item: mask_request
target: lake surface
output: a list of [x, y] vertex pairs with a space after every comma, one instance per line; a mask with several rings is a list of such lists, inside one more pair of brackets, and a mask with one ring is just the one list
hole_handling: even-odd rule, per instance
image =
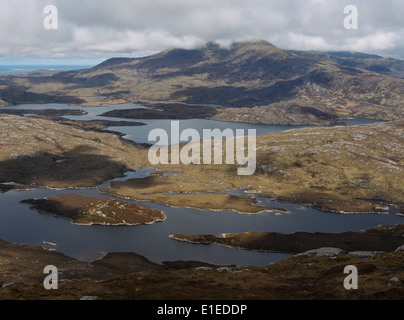
[[[116, 126], [107, 128], [107, 129], [120, 132], [124, 134], [124, 138], [141, 143], [149, 143], [148, 136], [150, 132], [154, 129], [160, 128], [165, 130], [170, 136], [171, 128], [171, 120], [134, 119], [107, 117], [102, 117], [101, 114], [114, 110], [122, 110], [134, 108], [147, 108], [141, 105], [133, 103], [124, 104], [102, 107], [93, 107], [71, 106], [67, 104], [49, 104], [43, 105], [39, 104], [30, 104], [8, 107], [4, 108], [11, 109], [29, 109], [33, 110], [44, 109], [55, 109], [60, 110], [64, 109], [83, 110], [87, 112], [87, 115], [76, 115], [64, 116], [66, 119], [85, 121], [96, 120], [129, 121], [142, 122], [147, 126], [122, 127]], [[180, 132], [186, 129], [190, 128], [198, 130], [201, 136], [203, 129], [213, 129], [217, 128], [221, 130], [230, 129], [234, 131], [238, 129], [243, 129], [246, 134], [249, 129], [255, 129], [258, 135], [268, 133], [308, 127], [313, 126], [294, 126], [278, 125], [256, 124], [243, 123], [219, 121], [199, 119], [193, 119], [189, 120], [179, 120]], [[350, 119], [343, 121], [348, 125], [365, 124], [369, 124], [377, 122], [376, 120], [366, 119]]]
[[[99, 188], [108, 188], [110, 180], [94, 189], [62, 190], [35, 189], [28, 191], [11, 191], [0, 195], [0, 238], [14, 243], [36, 245], [41, 245], [49, 249], [54, 249], [67, 255], [85, 261], [89, 261], [100, 258], [105, 252], [134, 252], [142, 255], [154, 262], [181, 260], [197, 260], [220, 264], [252, 265], [263, 266], [290, 256], [282, 253], [270, 253], [241, 250], [213, 245], [196, 245], [169, 239], [169, 235], [178, 233], [201, 234], [215, 234], [238, 232], [257, 231], [290, 233], [298, 231], [313, 232], [326, 232], [337, 233], [347, 231], [361, 231], [380, 225], [393, 225], [404, 222], [404, 218], [396, 215], [398, 211], [393, 206], [387, 214], [363, 214], [343, 215], [319, 211], [308, 205], [285, 203], [275, 203], [266, 198], [258, 197], [259, 205], [283, 208], [291, 212], [282, 214], [267, 212], [257, 215], [247, 215], [229, 211], [215, 211], [184, 208], [175, 208], [148, 202], [127, 201], [142, 204], [164, 211], [167, 217], [166, 221], [151, 225], [131, 226], [77, 226], [64, 219], [39, 213], [20, 203], [23, 199], [49, 197], [62, 193], [77, 193], [85, 195], [103, 197], [108, 196], [97, 193]], [[192, 128], [200, 130], [205, 129], [256, 129], [258, 134], [292, 129], [299, 127], [262, 125], [202, 120], [182, 120], [180, 124], [181, 129]], [[27, 105], [7, 107], [13, 109], [82, 109], [89, 113], [83, 116], [68, 116], [67, 118], [86, 121], [96, 119], [131, 120], [99, 117], [100, 114], [110, 110], [142, 107], [134, 104], [105, 107], [76, 107], [60, 104]], [[135, 127], [112, 127], [108, 129], [123, 132], [126, 138], [139, 142], [148, 142], [148, 133], [155, 128], [170, 129], [170, 120], [133, 120], [144, 122], [147, 126]], [[127, 177], [114, 180], [145, 177], [153, 171], [149, 169], [133, 168], [138, 170], [127, 173]], [[350, 120], [349, 125], [376, 122], [371, 120]], [[241, 194], [243, 190], [234, 190], [232, 194]], [[45, 242], [56, 243], [55, 247]]]

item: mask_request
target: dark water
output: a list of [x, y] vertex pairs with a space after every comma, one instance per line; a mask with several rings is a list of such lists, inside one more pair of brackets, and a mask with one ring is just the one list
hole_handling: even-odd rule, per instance
[[[92, 107], [72, 106], [65, 104], [48, 104], [44, 105], [30, 104], [8, 107], [8, 109], [72, 109], [84, 110], [88, 113], [87, 115], [73, 116], [65, 116], [65, 118], [76, 120], [86, 121], [98, 119], [99, 120], [132, 121], [145, 123], [147, 126], [121, 127], [110, 127], [107, 129], [120, 132], [125, 134], [124, 138], [132, 140], [141, 143], [149, 143], [148, 136], [151, 130], [158, 128], [164, 129], [170, 136], [171, 128], [171, 120], [131, 119], [107, 117], [101, 117], [100, 115], [106, 112], [114, 110], [122, 110], [134, 108], [145, 108], [144, 106], [133, 103], [127, 103], [105, 107]], [[294, 126], [278, 125], [256, 124], [243, 123], [196, 119], [189, 120], [179, 120], [180, 131], [190, 128], [198, 130], [202, 137], [202, 129], [231, 129], [235, 132], [238, 129], [243, 129], [246, 134], [249, 129], [255, 129], [258, 135], [275, 132], [309, 127], [313, 126]], [[376, 120], [366, 119], [351, 119], [343, 121], [348, 125], [367, 124], [378, 122]]]
[[[96, 119], [100, 120], [131, 121], [146, 123], [146, 126], [123, 127], [109, 127], [108, 129], [121, 132], [125, 134], [124, 138], [132, 140], [141, 143], [149, 143], [148, 136], [151, 130], [158, 128], [164, 129], [170, 136], [171, 128], [171, 120], [131, 119], [107, 117], [101, 117], [100, 115], [106, 112], [114, 110], [122, 110], [134, 108], [146, 108], [138, 104], [130, 103], [125, 104], [117, 105], [106, 107], [92, 107], [70, 106], [66, 104], [54, 104], [40, 105], [30, 104], [8, 107], [8, 109], [60, 109], [75, 109], [87, 111], [88, 115], [70, 116], [65, 116], [65, 118], [76, 120], [87, 121]], [[258, 135], [274, 132], [306, 127], [308, 126], [286, 126], [276, 125], [254, 124], [228, 122], [209, 120], [195, 119], [189, 120], [179, 120], [180, 131], [190, 128], [195, 129], [202, 135], [202, 129], [213, 129], [217, 128], [222, 130], [227, 129], [231, 129], [235, 132], [236, 129], [243, 129], [246, 134], [249, 129], [256, 129]]]
[[[366, 214], [344, 215], [322, 212], [305, 205], [285, 203], [273, 203], [268, 199], [258, 197], [260, 204], [287, 209], [290, 213], [265, 212], [258, 215], [247, 215], [229, 211], [215, 211], [184, 208], [174, 208], [147, 202], [141, 203], [166, 212], [166, 221], [154, 224], [131, 227], [97, 226], [77, 226], [64, 219], [38, 213], [19, 203], [23, 199], [50, 197], [57, 194], [73, 192], [91, 196], [104, 196], [95, 189], [63, 190], [34, 189], [30, 191], [11, 191], [0, 195], [0, 238], [14, 243], [39, 245], [59, 251], [78, 259], [88, 261], [99, 258], [101, 253], [110, 252], [136, 252], [155, 262], [179, 260], [197, 260], [220, 264], [254, 265], [263, 266], [290, 256], [280, 253], [267, 253], [234, 249], [213, 245], [195, 245], [168, 239], [170, 234], [184, 233], [195, 234], [215, 234], [252, 231], [260, 231], [290, 233], [298, 231], [337, 233], [347, 231], [360, 231], [380, 225], [392, 225], [403, 222], [403, 217], [397, 216], [397, 210], [392, 207], [388, 214]], [[242, 124], [203, 120], [180, 121], [181, 128], [208, 129], [220, 128], [247, 129], [257, 129], [258, 134], [290, 129], [294, 127]], [[143, 120], [148, 126], [115, 128], [125, 133], [127, 137], [140, 142], [147, 142], [147, 136], [152, 128], [169, 128], [169, 120]], [[95, 119], [99, 113], [119, 108], [141, 107], [137, 105], [128, 104], [104, 108], [92, 108], [72, 107], [86, 110], [89, 115], [69, 118], [88, 120]], [[128, 178], [141, 178], [147, 176], [152, 170], [141, 169], [134, 172], [127, 173], [127, 177], [114, 180], [124, 180]], [[25, 105], [16, 107], [22, 109], [50, 108], [65, 109], [67, 105]], [[107, 188], [110, 182], [105, 182], [98, 188]], [[58, 244], [54, 246], [42, 243], [43, 241]], [[238, 190], [231, 193], [239, 194], [243, 192]]]

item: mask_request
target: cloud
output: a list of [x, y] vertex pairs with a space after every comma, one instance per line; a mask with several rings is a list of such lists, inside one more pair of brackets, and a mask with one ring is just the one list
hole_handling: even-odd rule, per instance
[[362, 50], [366, 50], [369, 48], [376, 50], [394, 50], [397, 46], [398, 35], [393, 32], [377, 32], [371, 35], [360, 38], [355, 43], [352, 47], [361, 49]]
[[[404, 58], [404, 0], [351, 0], [346, 2], [331, 0], [312, 0], [308, 1], [294, 0], [103, 0], [0, 0], [0, 57], [13, 58], [104, 58], [115, 56], [137, 56], [166, 49], [171, 47], [194, 48], [210, 41], [215, 41], [223, 44], [248, 39], [264, 39], [284, 49], [311, 50], [346, 50], [359, 51], [395, 57]], [[59, 30], [45, 30], [43, 26], [44, 15], [43, 10], [47, 4], [56, 5], [59, 13]], [[357, 6], [359, 14], [359, 30], [345, 30], [343, 23], [345, 18], [344, 7], [349, 4]]]
[[331, 47], [329, 43], [327, 43], [326, 39], [323, 38], [318, 36], [307, 36], [309, 35], [291, 33], [289, 36], [290, 43], [295, 47], [300, 49], [301, 50], [314, 50], [323, 51], [330, 50]]

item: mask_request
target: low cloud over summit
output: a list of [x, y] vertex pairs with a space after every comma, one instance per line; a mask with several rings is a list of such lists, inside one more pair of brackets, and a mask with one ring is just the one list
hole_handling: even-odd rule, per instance
[[[399, 0], [374, 1], [364, 0], [353, 0], [348, 3], [329, 0], [273, 0], [269, 1], [257, 0], [246, 1], [238, 0], [141, 0], [88, 0], [84, 1], [32, 0], [0, 0], [0, 58], [49, 58], [103, 59], [114, 56], [142, 56], [172, 47], [189, 48], [199, 47], [207, 42], [212, 41], [225, 45], [235, 41], [251, 39], [264, 39], [284, 49], [333, 51], [342, 50], [358, 51], [398, 58], [404, 58], [404, 2]], [[58, 7], [59, 19], [59, 30], [46, 30], [43, 26], [44, 15], [43, 10], [48, 3]], [[344, 7], [349, 4], [357, 6], [359, 14], [359, 30], [346, 30], [343, 23], [345, 18]]]

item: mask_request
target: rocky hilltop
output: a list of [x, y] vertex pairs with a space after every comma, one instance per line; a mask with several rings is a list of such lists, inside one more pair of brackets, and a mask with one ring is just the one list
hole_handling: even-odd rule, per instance
[[0, 78], [0, 101], [3, 105], [16, 103], [39, 102], [58, 102], [81, 103], [85, 105], [99, 105], [120, 103], [137, 100], [142, 102], [165, 101], [220, 105], [226, 108], [216, 108], [214, 114], [209, 115], [211, 119], [278, 124], [329, 124], [338, 119], [356, 117], [362, 117], [389, 120], [403, 119], [404, 111], [402, 104], [404, 92], [404, 64], [401, 60], [385, 59], [377, 56], [354, 53], [330, 53], [285, 51], [265, 41], [235, 43], [227, 49], [214, 44], [208, 44], [202, 48], [190, 50], [172, 49], [144, 58], [112, 58], [90, 69], [62, 72], [48, 76], [28, 77], [5, 76]]
[[122, 176], [127, 171], [131, 171], [135, 168], [142, 167], [141, 163], [146, 161], [147, 153], [143, 146], [121, 138], [117, 135], [109, 133], [91, 130], [36, 117], [25, 117], [14, 115], [0, 115], [0, 138], [1, 142], [0, 167], [0, 183], [14, 182], [29, 186], [59, 188], [80, 188], [94, 187], [107, 180]]

